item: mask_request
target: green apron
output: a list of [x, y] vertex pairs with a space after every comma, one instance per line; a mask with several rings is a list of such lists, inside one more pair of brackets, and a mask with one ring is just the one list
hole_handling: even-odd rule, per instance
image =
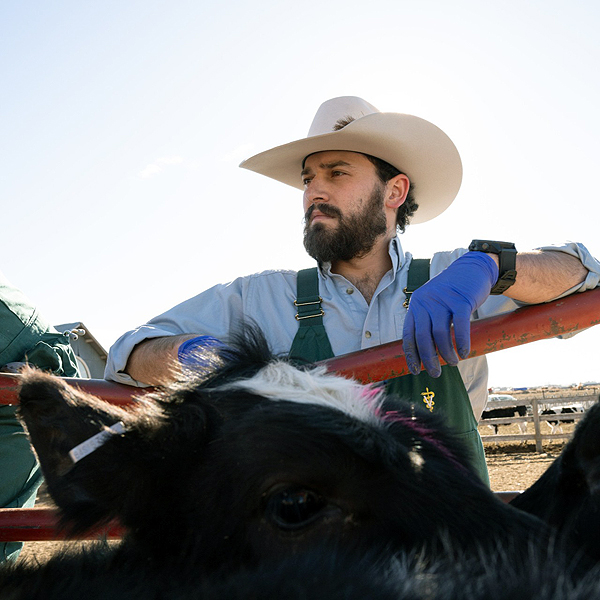
[[[489, 478], [482, 441], [479, 435], [468, 394], [458, 368], [444, 364], [440, 378], [433, 378], [423, 371], [418, 376], [408, 375], [386, 381], [386, 390], [436, 413], [443, 413], [448, 424], [464, 442], [471, 452], [473, 466], [483, 481], [489, 486]], [[298, 310], [296, 318], [300, 323], [289, 354], [290, 359], [299, 363], [309, 363], [334, 357], [323, 323], [323, 311], [318, 291], [318, 275], [317, 268], [299, 271], [297, 281], [297, 299], [295, 303]], [[421, 277], [423, 274], [423, 263], [417, 263]], [[419, 285], [409, 289], [407, 296]], [[409, 288], [412, 277], [409, 270]], [[427, 265], [427, 278], [429, 270]]]
[[[67, 338], [53, 328], [42, 318], [24, 295], [0, 276], [0, 366], [13, 362], [27, 362], [58, 375], [77, 376], [76, 360]], [[33, 507], [37, 490], [42, 480], [40, 469], [32, 452], [26, 435], [16, 416], [16, 406], [0, 405], [0, 508]], [[0, 543], [0, 561], [7, 559], [16, 559], [23, 544], [16, 542]]]

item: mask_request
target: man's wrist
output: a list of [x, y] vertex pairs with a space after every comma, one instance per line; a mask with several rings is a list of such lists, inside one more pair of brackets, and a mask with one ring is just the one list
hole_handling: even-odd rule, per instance
[[213, 364], [215, 354], [218, 355], [220, 351], [226, 350], [225, 344], [218, 339], [208, 335], [199, 335], [186, 340], [179, 345], [177, 352], [179, 364], [188, 367], [208, 367]]
[[165, 385], [178, 379], [180, 371], [178, 364], [178, 348], [181, 344], [195, 335], [184, 334], [184, 335], [167, 336], [152, 338], [147, 338], [137, 344], [129, 355], [125, 369], [125, 373], [138, 382], [150, 385]]
[[473, 240], [469, 247], [469, 251], [483, 252], [495, 260], [499, 269], [499, 274], [497, 282], [493, 286], [490, 292], [491, 295], [499, 295], [503, 293], [516, 282], [517, 271], [516, 270], [516, 260], [517, 250], [513, 243], [489, 240]]

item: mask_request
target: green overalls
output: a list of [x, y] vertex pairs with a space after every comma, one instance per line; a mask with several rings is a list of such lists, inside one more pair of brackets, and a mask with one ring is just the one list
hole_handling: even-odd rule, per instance
[[[20, 291], [11, 286], [0, 275], [0, 366], [13, 362], [27, 362], [58, 375], [77, 376], [76, 360], [67, 338], [48, 324]], [[33, 507], [37, 490], [42, 480], [40, 469], [32, 452], [26, 435], [16, 417], [16, 406], [0, 405], [0, 508]], [[8, 558], [15, 560], [23, 544], [16, 542], [0, 543], [0, 562]]]
[[[447, 422], [470, 449], [473, 459], [473, 465], [483, 481], [489, 485], [489, 479], [483, 447], [466, 388], [457, 367], [444, 364], [440, 378], [432, 378], [425, 371], [416, 376], [410, 375], [388, 380], [385, 385], [387, 390], [426, 408], [433, 412], [444, 412]], [[297, 301], [299, 327], [291, 347], [289, 355], [292, 360], [307, 363], [328, 359], [334, 356], [323, 322], [323, 311], [319, 294], [317, 268], [299, 271], [297, 281]], [[413, 260], [414, 265], [420, 264]]]

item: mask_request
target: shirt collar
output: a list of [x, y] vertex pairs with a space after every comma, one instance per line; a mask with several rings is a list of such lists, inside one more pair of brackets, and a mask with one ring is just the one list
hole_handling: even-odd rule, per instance
[[392, 261], [392, 270], [395, 275], [402, 266], [403, 262], [403, 252], [402, 247], [399, 236], [397, 235], [390, 241], [389, 248], [389, 254]]
[[[399, 236], [397, 235], [391, 239], [388, 247], [388, 251], [392, 262], [392, 273], [395, 275], [402, 266], [403, 262], [403, 251]], [[324, 262], [322, 263], [318, 263], [319, 270], [325, 275], [331, 275], [331, 262]]]

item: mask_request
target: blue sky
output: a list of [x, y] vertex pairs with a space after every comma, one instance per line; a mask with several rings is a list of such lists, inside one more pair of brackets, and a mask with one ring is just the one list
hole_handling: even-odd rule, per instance
[[[514, 241], [520, 250], [566, 239], [582, 241], [599, 257], [597, 188], [600, 90], [597, 73], [600, 57], [599, 8], [594, 2], [563, 2], [401, 1], [280, 3], [160, 1], [46, 2], [6, 0], [0, 4], [0, 189], [4, 226], [0, 241], [0, 270], [38, 305], [52, 323], [82, 320], [107, 348], [120, 334], [215, 283], [267, 268], [300, 268], [313, 264], [303, 251], [301, 198], [298, 191], [236, 167], [241, 160], [254, 153], [304, 136], [321, 101], [340, 95], [360, 95], [382, 110], [411, 113], [430, 120], [449, 134], [463, 156], [464, 181], [456, 202], [437, 220], [408, 229], [403, 245], [418, 256], [466, 245], [475, 237]], [[600, 379], [595, 357], [600, 327], [568, 340], [543, 342], [490, 357], [490, 380], [493, 385], [529, 385]]]

